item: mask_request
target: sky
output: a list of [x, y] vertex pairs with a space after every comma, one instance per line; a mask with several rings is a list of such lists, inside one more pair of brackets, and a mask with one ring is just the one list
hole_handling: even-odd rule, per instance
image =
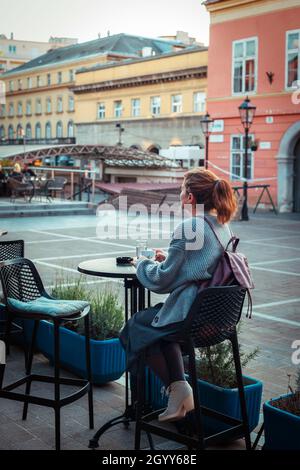
[[175, 35], [177, 30], [186, 31], [191, 37], [195, 37], [199, 41], [208, 45], [209, 16], [202, 4], [203, 0], [67, 0], [0, 0], [0, 32], [8, 37], [12, 31], [15, 39], [43, 41], [47, 42], [50, 36], [78, 37], [80, 43], [97, 38], [99, 32], [103, 38], [109, 30], [111, 34], [124, 33], [149, 37], [156, 37], [166, 35]]

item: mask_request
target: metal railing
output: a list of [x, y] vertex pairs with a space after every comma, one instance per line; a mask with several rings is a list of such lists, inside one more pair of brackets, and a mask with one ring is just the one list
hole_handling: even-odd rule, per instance
[[[70, 194], [67, 199], [74, 200], [78, 195], [80, 202], [82, 199], [82, 194], [88, 189], [88, 202], [95, 202], [95, 183], [97, 172], [94, 170], [84, 170], [72, 168], [46, 167], [31, 167], [38, 176], [42, 175], [43, 173], [50, 174], [48, 179], [53, 179], [57, 176], [62, 176], [62, 174], [66, 175], [68, 182], [70, 186]], [[84, 175], [79, 183], [75, 181], [75, 175]], [[2, 168], [9, 171], [14, 168], [10, 166], [6, 166]], [[86, 180], [90, 181], [86, 184], [83, 183], [87, 181]], [[79, 188], [75, 189], [77, 185]]]

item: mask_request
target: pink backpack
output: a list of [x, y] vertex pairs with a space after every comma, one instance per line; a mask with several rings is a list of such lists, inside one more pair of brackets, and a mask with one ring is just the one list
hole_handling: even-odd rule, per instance
[[[232, 234], [232, 236], [224, 250], [224, 248], [215, 230], [213, 225], [208, 218], [204, 217], [205, 220], [209, 225], [222, 248], [222, 254], [211, 279], [199, 281], [200, 286], [199, 289], [200, 291], [206, 288], [211, 287], [235, 285], [238, 285], [247, 289], [248, 299], [248, 306], [247, 317], [251, 318], [252, 312], [252, 298], [249, 290], [254, 288], [254, 284], [246, 256], [241, 253], [236, 251], [239, 241], [239, 239]], [[232, 246], [232, 251], [228, 251], [231, 244]]]

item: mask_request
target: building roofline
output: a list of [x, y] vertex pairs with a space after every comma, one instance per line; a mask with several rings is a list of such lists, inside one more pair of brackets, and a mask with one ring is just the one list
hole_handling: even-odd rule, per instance
[[118, 62], [113, 62], [102, 64], [95, 65], [90, 67], [84, 67], [76, 71], [76, 74], [86, 73], [92, 71], [99, 70], [116, 67], [126, 66], [137, 63], [161, 59], [178, 55], [182, 55], [186, 54], [199, 52], [203, 52], [208, 50], [208, 46], [190, 46], [182, 50], [178, 51], [174, 51], [167, 53], [153, 56], [145, 57], [139, 57], [131, 59], [131, 58]]
[[[8, 71], [2, 74], [1, 77], [8, 78], [16, 76], [23, 75], [26, 73], [32, 73], [32, 71], [39, 71], [44, 69], [57, 68], [60, 64], [63, 66], [67, 64], [75, 64], [84, 60], [88, 60], [94, 57], [103, 57], [107, 55], [109, 56], [124, 57], [129, 57], [130, 59], [131, 54], [127, 53], [122, 53], [106, 51], [101, 53], [91, 54], [82, 58], [77, 58], [56, 62], [51, 64], [47, 64], [17, 71], [17, 68]], [[137, 56], [132, 55], [133, 58]]]
[[[158, 43], [171, 45], [179, 47], [186, 48], [186, 45], [179, 41], [165, 40], [157, 38], [151, 38], [138, 35], [132, 35], [124, 33], [119, 33], [114, 35], [108, 36], [101, 38], [97, 38], [86, 42], [68, 45], [63, 47], [55, 48], [55, 51], [59, 51], [62, 55], [64, 51], [72, 49], [74, 50], [79, 49], [84, 46], [87, 46], [100, 41], [108, 38], [117, 40], [122, 37], [133, 38], [144, 40], [149, 40], [154, 41]], [[30, 61], [23, 64], [21, 66], [6, 72], [1, 76], [11, 76], [20, 74], [28, 71], [41, 69], [45, 67], [49, 67], [64, 63], [75, 62], [78, 58], [73, 58], [75, 59], [60, 60], [51, 63], [47, 63], [40, 66], [36, 65], [30, 67]], [[95, 56], [99, 53], [99, 56], [104, 55], [108, 53], [115, 54], [119, 54], [123, 56], [134, 56], [134, 54], [126, 53], [117, 51], [103, 50], [105, 51], [90, 54], [79, 58], [79, 60], [83, 60], [89, 57]], [[49, 53], [49, 50], [44, 54], [38, 57], [43, 57]], [[49, 43], [50, 49], [51, 51], [51, 43]], [[29, 65], [27, 67], [23, 65]], [[22, 67], [19, 71], [18, 69]], [[38, 58], [35, 58], [34, 61]]]

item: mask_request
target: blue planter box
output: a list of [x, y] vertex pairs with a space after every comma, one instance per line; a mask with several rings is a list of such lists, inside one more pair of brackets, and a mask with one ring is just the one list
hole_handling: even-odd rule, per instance
[[[200, 395], [201, 403], [205, 407], [213, 409], [219, 412], [230, 416], [234, 418], [241, 419], [241, 415], [239, 397], [237, 388], [233, 389], [222, 388], [202, 380], [198, 380], [199, 391]], [[247, 407], [250, 432], [258, 425], [260, 410], [263, 385], [261, 381], [245, 376], [244, 379], [247, 384], [244, 388]], [[162, 383], [152, 372], [150, 375], [151, 393], [151, 403], [154, 409], [164, 408], [167, 404], [167, 398], [162, 398], [161, 392]], [[231, 426], [209, 417], [203, 416], [205, 430], [209, 435], [227, 429]]]
[[[98, 384], [102, 384], [119, 379], [123, 374], [125, 370], [125, 353], [118, 338], [101, 341], [90, 339], [91, 355], [91, 362], [93, 383]], [[60, 327], [60, 362], [63, 367], [81, 377], [86, 378], [85, 337], [64, 327]], [[52, 363], [54, 359], [53, 323], [45, 321], [41, 321], [38, 329], [36, 345], [38, 350], [42, 352]], [[31, 340], [33, 328], [33, 321], [26, 319], [24, 329], [25, 340], [28, 344]]]
[[[300, 450], [300, 417], [293, 414], [277, 408], [271, 405], [271, 401], [267, 401], [263, 406], [265, 430], [265, 442], [264, 449], [269, 450]], [[287, 394], [282, 397], [288, 397], [293, 394]]]

